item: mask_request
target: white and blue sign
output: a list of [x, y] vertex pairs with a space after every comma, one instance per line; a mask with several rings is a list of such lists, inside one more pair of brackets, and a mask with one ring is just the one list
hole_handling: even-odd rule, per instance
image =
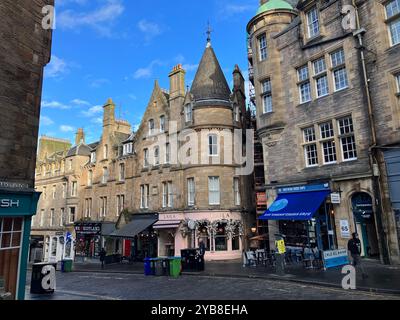
[[330, 193], [328, 189], [323, 191], [288, 193], [279, 194], [277, 198], [271, 206], [258, 218], [261, 220], [310, 220]]
[[337, 250], [324, 251], [323, 253], [323, 257], [324, 267], [326, 269], [338, 266], [346, 265], [349, 264], [348, 253], [346, 249], [339, 249]]

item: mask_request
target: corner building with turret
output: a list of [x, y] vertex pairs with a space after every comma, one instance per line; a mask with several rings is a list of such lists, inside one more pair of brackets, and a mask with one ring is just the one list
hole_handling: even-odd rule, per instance
[[[76, 256], [97, 257], [101, 247], [105, 247], [109, 256], [117, 254], [138, 260], [148, 257], [181, 255], [181, 249], [197, 248], [201, 239], [206, 247], [205, 260], [240, 259], [247, 242], [248, 231], [254, 223], [254, 205], [252, 199], [252, 172], [243, 175], [239, 169], [246, 165], [241, 161], [236, 161], [235, 153], [242, 157], [245, 151], [247, 118], [249, 114], [245, 109], [244, 79], [238, 66], [233, 70], [233, 90], [231, 91], [210, 42], [208, 42], [190, 90], [185, 87], [185, 70], [179, 64], [169, 73], [170, 85], [169, 90], [162, 89], [156, 81], [140, 125], [134, 133], [126, 121], [115, 119], [115, 104], [111, 99], [104, 105], [102, 137], [98, 142], [87, 144], [78, 138], [73, 148], [65, 153], [63, 164], [63, 179], [66, 189], [63, 213], [65, 217], [57, 220], [74, 230], [74, 240]], [[46, 204], [40, 211], [46, 216], [52, 209]], [[38, 178], [37, 190], [42, 191], [42, 184]], [[241, 139], [234, 140], [235, 129]], [[50, 221], [44, 217], [41, 221]]]
[[288, 247], [296, 250], [311, 247], [317, 256], [326, 251], [345, 249], [352, 232], [358, 232], [362, 245], [362, 256], [379, 259], [386, 263], [400, 263], [399, 246], [400, 224], [399, 193], [400, 136], [399, 132], [400, 52], [400, 4], [399, 0], [377, 1], [326, 1], [306, 0], [300, 1], [262, 0], [256, 14], [247, 25], [250, 92], [250, 98], [257, 111], [257, 133], [263, 144], [266, 195], [269, 209], [258, 217], [268, 225], [270, 247], [274, 247], [275, 233], [283, 234]]

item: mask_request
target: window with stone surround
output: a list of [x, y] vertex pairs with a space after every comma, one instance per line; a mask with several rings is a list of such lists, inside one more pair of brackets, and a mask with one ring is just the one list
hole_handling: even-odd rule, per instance
[[313, 127], [309, 127], [304, 129], [303, 130], [304, 150], [305, 158], [305, 162], [307, 167], [311, 167], [319, 165], [318, 164], [318, 156], [316, 139], [315, 128]]
[[272, 99], [271, 80], [269, 79], [267, 79], [262, 82], [262, 96], [263, 110], [263, 114], [272, 112], [273, 110]]
[[397, 90], [396, 92], [399, 97], [400, 95], [400, 73], [396, 75], [395, 74], [396, 86], [396, 90]]
[[165, 148], [165, 164], [169, 164], [170, 162], [170, 144], [168, 143], [166, 143]]
[[91, 216], [92, 200], [92, 198], [86, 198], [85, 201], [85, 217], [86, 217], [90, 218]]
[[326, 64], [325, 59], [324, 57], [321, 58], [313, 62], [314, 76], [316, 91], [317, 98], [325, 96], [329, 94], [328, 80]]
[[338, 119], [337, 123], [338, 125], [339, 136], [342, 152], [343, 161], [349, 161], [357, 159], [357, 155], [355, 139], [353, 122], [351, 117], [346, 117], [344, 118]]
[[50, 210], [50, 227], [53, 227], [55, 223], [55, 209], [53, 208], [51, 209]]
[[184, 108], [185, 118], [185, 122], [188, 123], [188, 122], [192, 122], [192, 114], [193, 116], [192, 110], [192, 106], [191, 104], [187, 104]]
[[308, 65], [305, 65], [297, 69], [298, 77], [298, 85], [300, 97], [300, 103], [305, 103], [311, 101], [311, 88], [309, 74]]
[[148, 208], [149, 189], [149, 185], [147, 184], [145, 185], [141, 185], [140, 187], [141, 197], [140, 208], [144, 209]]
[[125, 181], [125, 163], [120, 163], [119, 166], [119, 181], [121, 182]]
[[219, 177], [208, 177], [209, 199], [209, 204], [212, 205], [219, 205], [220, 203], [220, 186]]
[[100, 197], [100, 218], [106, 217], [107, 211], [107, 197]]
[[238, 206], [241, 204], [240, 189], [240, 181], [238, 177], [234, 177], [233, 179], [233, 183], [234, 199], [234, 203], [237, 207]]
[[69, 207], [69, 223], [74, 223], [75, 221], [75, 219], [76, 207]]
[[90, 170], [88, 172], [88, 179], [87, 184], [88, 186], [92, 186], [93, 180], [93, 172], [94, 171]]
[[108, 182], [109, 175], [109, 172], [107, 167], [105, 167], [103, 168], [102, 183], [105, 184]]
[[259, 51], [259, 57], [260, 61], [262, 61], [266, 60], [268, 56], [267, 43], [266, 34], [262, 34], [258, 39]]
[[326, 164], [336, 163], [337, 160], [336, 149], [333, 125], [331, 121], [321, 124], [320, 123], [320, 128], [321, 146], [323, 158], [323, 163]]
[[125, 196], [123, 195], [117, 195], [117, 205], [116, 216], [119, 216], [124, 209], [124, 204]]
[[386, 22], [388, 27], [388, 31], [390, 36], [390, 39], [391, 47], [400, 43], [400, 0], [393, 0], [386, 3], [385, 6], [386, 18]]
[[72, 182], [71, 183], [71, 197], [76, 197], [77, 195], [77, 183], [78, 182], [74, 181]]
[[212, 134], [208, 135], [209, 156], [218, 156], [218, 136], [215, 134]]
[[60, 227], [63, 227], [64, 225], [65, 219], [65, 215], [64, 217], [65, 213], [65, 209], [63, 208], [61, 208], [60, 211]]
[[162, 207], [164, 208], [169, 207], [167, 208], [172, 208], [173, 206], [173, 186], [171, 181], [167, 181], [162, 183]]
[[334, 83], [334, 90], [337, 91], [344, 89], [348, 87], [348, 82], [346, 66], [345, 61], [345, 56], [343, 48], [340, 49], [330, 54], [331, 57], [332, 71]]
[[188, 198], [188, 206], [194, 206], [195, 204], [195, 183], [194, 178], [188, 178], [187, 180]]
[[148, 123], [149, 127], [149, 135], [153, 135], [154, 134], [154, 130], [155, 126], [154, 121], [153, 119], [150, 119]]
[[144, 149], [144, 162], [143, 166], [146, 167], [150, 166], [149, 165], [149, 153], [148, 149]]
[[161, 116], [160, 117], [160, 131], [161, 133], [165, 132], [165, 116], [163, 115]]
[[309, 10], [306, 14], [307, 20], [307, 24], [308, 38], [312, 38], [318, 36], [320, 33], [319, 19], [318, 10], [317, 6], [315, 6]]
[[157, 146], [155, 147], [154, 148], [154, 165], [157, 166], [160, 164], [159, 149], [159, 147]]

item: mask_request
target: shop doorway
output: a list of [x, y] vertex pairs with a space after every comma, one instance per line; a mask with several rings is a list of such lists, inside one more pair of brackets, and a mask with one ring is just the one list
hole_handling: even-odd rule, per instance
[[352, 209], [357, 231], [362, 245], [362, 249], [361, 256], [366, 257], [375, 258], [379, 258], [379, 248], [374, 214], [373, 209], [372, 199], [370, 195], [363, 192], [353, 194], [352, 199]]

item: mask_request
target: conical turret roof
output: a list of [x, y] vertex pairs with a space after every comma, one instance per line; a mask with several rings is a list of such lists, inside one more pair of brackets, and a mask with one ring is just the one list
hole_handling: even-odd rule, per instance
[[208, 100], [223, 100], [229, 103], [230, 95], [231, 93], [226, 79], [221, 68], [215, 53], [209, 42], [203, 55], [197, 71], [190, 91], [193, 96], [195, 101]]

